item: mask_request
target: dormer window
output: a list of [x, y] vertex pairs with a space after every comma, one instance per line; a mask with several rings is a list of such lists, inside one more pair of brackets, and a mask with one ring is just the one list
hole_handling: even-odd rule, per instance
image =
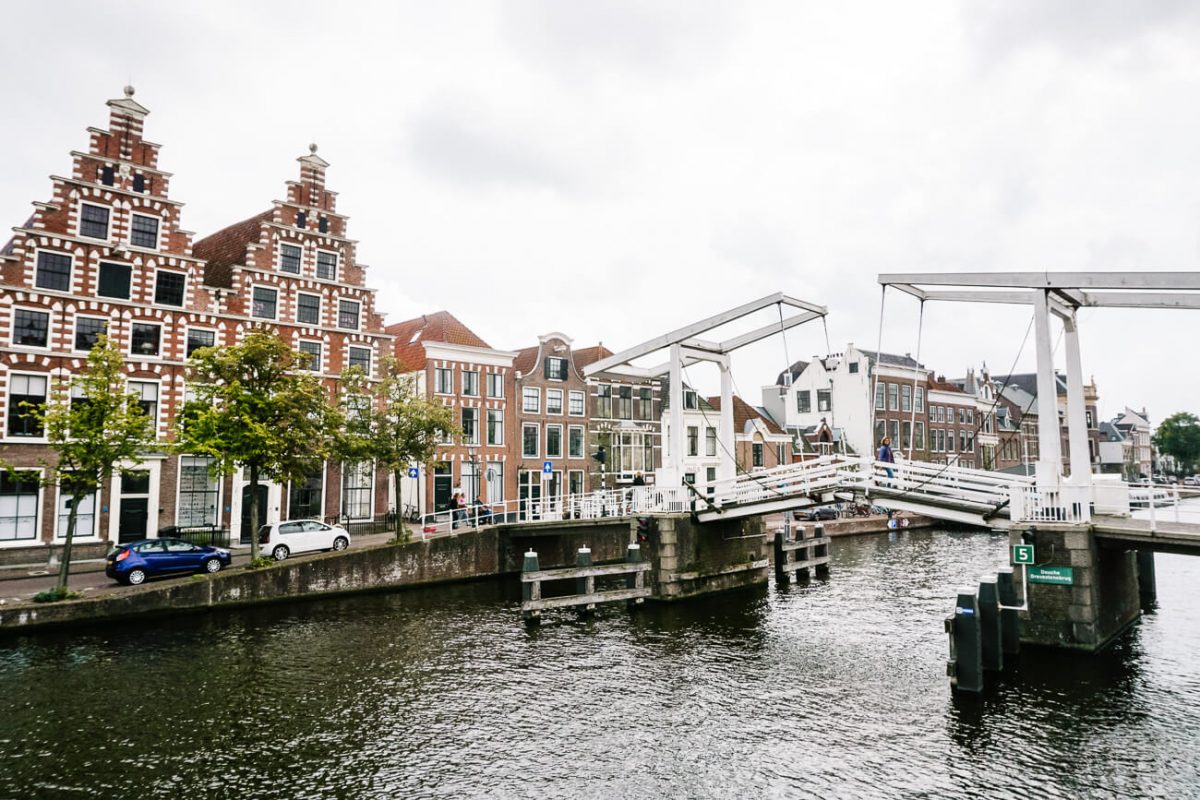
[[693, 410], [698, 408], [697, 394], [692, 390], [684, 390], [684, 408]]
[[558, 380], [566, 380], [568, 377], [568, 363], [566, 359], [554, 357], [547, 357], [544, 362], [544, 374], [547, 379]]

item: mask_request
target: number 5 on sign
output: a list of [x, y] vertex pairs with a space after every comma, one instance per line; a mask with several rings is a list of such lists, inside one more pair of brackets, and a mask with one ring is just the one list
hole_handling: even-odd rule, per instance
[[1015, 565], [1030, 565], [1034, 564], [1034, 546], [1030, 544], [1020, 544], [1016, 545], [1012, 545], [1011, 563]]

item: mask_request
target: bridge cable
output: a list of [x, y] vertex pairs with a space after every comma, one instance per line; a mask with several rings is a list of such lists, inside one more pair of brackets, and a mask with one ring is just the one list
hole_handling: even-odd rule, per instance
[[915, 444], [915, 430], [916, 398], [921, 351], [925, 299], [921, 298], [920, 302], [915, 364], [913, 371], [913, 380], [912, 395], [910, 399], [911, 407], [911, 416], [910, 420], [908, 458], [912, 460], [913, 448]]
[[870, 446], [869, 451], [873, 460], [877, 452], [877, 446], [874, 440], [876, 427], [876, 412], [878, 403], [880, 383], [879, 368], [881, 359], [885, 304], [887, 284], [881, 284], [880, 314], [879, 318], [877, 348], [875, 356], [874, 384], [872, 390], [872, 395], [869, 401], [869, 405], [871, 409], [871, 423], [869, 436]]

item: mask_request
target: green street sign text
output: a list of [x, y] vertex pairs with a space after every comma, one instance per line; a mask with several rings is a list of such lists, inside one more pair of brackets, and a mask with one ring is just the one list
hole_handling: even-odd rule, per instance
[[1073, 585], [1073, 567], [1031, 567], [1028, 571], [1028, 579], [1030, 583], [1062, 585]]

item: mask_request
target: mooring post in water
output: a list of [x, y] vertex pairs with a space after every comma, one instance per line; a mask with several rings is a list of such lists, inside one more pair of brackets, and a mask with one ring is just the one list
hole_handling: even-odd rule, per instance
[[947, 618], [945, 622], [950, 644], [950, 658], [947, 665], [947, 672], [953, 689], [972, 692], [981, 692], [983, 688], [983, 673], [977, 599], [974, 588], [959, 589], [954, 614]]
[[[640, 544], [632, 543], [627, 546], [626, 561], [627, 564], [637, 564], [641, 562]], [[626, 576], [626, 588], [630, 589], [641, 588], [640, 584], [642, 580], [642, 573], [631, 573]], [[643, 598], [639, 597], [627, 601], [628, 608], [632, 609], [643, 603]]]
[[[541, 589], [540, 582], [523, 582], [523, 601], [541, 600]], [[527, 573], [540, 571], [538, 554], [531, 549], [524, 554], [522, 571]], [[540, 620], [540, 610], [532, 610], [523, 612], [523, 617], [527, 624], [538, 624]]]
[[815, 526], [814, 531], [814, 538], [820, 542], [811, 549], [810, 554], [813, 560], [822, 559], [817, 561], [816, 566], [816, 572], [819, 574], [828, 574], [829, 570], [829, 541], [826, 535], [824, 525], [818, 522]]
[[1136, 555], [1139, 594], [1143, 603], [1153, 603], [1157, 597], [1155, 566], [1154, 555], [1153, 551], [1147, 550], [1137, 550]]
[[[595, 578], [590, 576], [577, 578], [576, 583], [576, 593], [584, 596], [593, 594]], [[591, 550], [586, 545], [578, 548], [575, 567], [584, 568], [592, 566], [592, 559]], [[578, 610], [582, 614], [587, 614], [595, 611], [595, 603], [591, 603], [580, 606]]]
[[787, 581], [787, 573], [784, 568], [789, 555], [784, 548], [784, 543], [786, 538], [784, 529], [777, 529], [775, 533], [774, 542], [774, 565], [777, 581], [782, 583]]
[[1003, 667], [1003, 653], [997, 578], [993, 576], [984, 576], [981, 580], [978, 592], [978, 612], [981, 643], [981, 654], [983, 670], [1000, 671]]
[[1019, 613], [1017, 609], [1018, 601], [1013, 570], [1009, 568], [1002, 568], [997, 575], [997, 589], [1000, 606], [1001, 647], [1005, 657], [1012, 657], [1019, 653], [1020, 641]]

